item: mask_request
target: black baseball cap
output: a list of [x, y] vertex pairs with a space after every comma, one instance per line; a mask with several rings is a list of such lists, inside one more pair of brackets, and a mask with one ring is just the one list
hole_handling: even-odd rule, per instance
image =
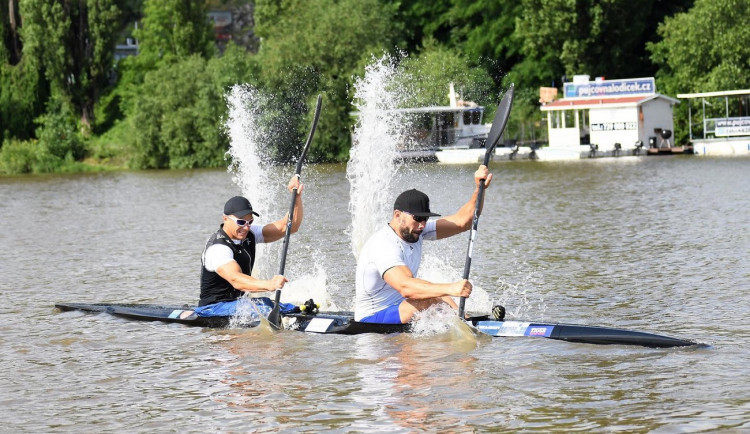
[[240, 217], [251, 213], [255, 215], [255, 216], [259, 216], [259, 214], [253, 211], [252, 206], [248, 199], [244, 197], [240, 196], [235, 196], [230, 199], [225, 203], [224, 210], [224, 215], [234, 215]]
[[399, 210], [410, 214], [417, 217], [422, 217], [439, 216], [441, 215], [430, 211], [429, 202], [429, 197], [424, 193], [415, 189], [411, 189], [400, 194], [397, 198], [394, 204], [394, 210]]

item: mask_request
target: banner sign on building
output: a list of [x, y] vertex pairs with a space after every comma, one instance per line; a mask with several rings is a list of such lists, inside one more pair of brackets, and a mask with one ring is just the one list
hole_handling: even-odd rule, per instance
[[637, 129], [637, 122], [608, 122], [604, 123], [590, 123], [590, 131], [614, 131], [629, 130], [633, 130]]
[[739, 117], [735, 118], [715, 119], [715, 136], [739, 136], [750, 135], [750, 117]]
[[616, 80], [605, 80], [583, 83], [564, 83], [564, 98], [616, 97], [642, 95], [648, 95], [656, 93], [655, 79], [652, 77], [647, 78]]

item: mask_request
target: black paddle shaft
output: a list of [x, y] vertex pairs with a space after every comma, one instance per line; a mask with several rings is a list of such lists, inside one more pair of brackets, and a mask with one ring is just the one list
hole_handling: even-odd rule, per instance
[[[289, 209], [289, 216], [287, 220], [285, 235], [283, 244], [282, 255], [278, 274], [283, 276], [285, 269], [285, 265], [293, 220], [295, 204], [297, 197], [297, 190], [295, 187], [291, 194], [291, 201]], [[319, 94], [317, 101], [315, 114], [309, 135], [306, 143], [301, 155], [298, 160], [296, 167], [295, 175], [299, 178], [301, 173], [302, 166], [315, 132], [319, 117], [322, 102], [322, 98]]]
[[[514, 86], [512, 83], [498, 106], [495, 118], [488, 134], [487, 142], [485, 142], [486, 150], [483, 164], [488, 167], [492, 155], [507, 124], [510, 113], [514, 95]], [[479, 189], [476, 200], [465, 265], [463, 275], [463, 279], [468, 279], [470, 271], [471, 265], [474, 242], [476, 237], [481, 207], [486, 186], [484, 180], [480, 180]], [[459, 310], [459, 317], [463, 318], [465, 309], [465, 297], [460, 297]]]
[[[297, 190], [295, 187], [291, 194], [291, 199], [283, 244], [282, 252], [278, 275], [284, 275], [286, 259], [293, 221], [295, 204], [297, 199]], [[314, 116], [310, 131], [305, 145], [297, 163], [295, 174], [299, 179], [303, 163], [311, 143], [316, 129], [320, 114], [322, 102], [322, 96], [318, 95], [316, 107]], [[277, 289], [275, 295], [274, 306], [268, 317], [269, 322], [276, 328], [280, 328], [280, 289]]]

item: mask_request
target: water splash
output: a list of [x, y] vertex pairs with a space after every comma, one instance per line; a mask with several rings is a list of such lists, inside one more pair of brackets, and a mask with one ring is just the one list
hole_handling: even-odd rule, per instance
[[[290, 128], [285, 121], [276, 117], [271, 109], [276, 104], [274, 97], [266, 95], [248, 85], [235, 85], [226, 96], [229, 112], [225, 125], [230, 141], [228, 156], [232, 158], [228, 169], [233, 181], [241, 190], [243, 195], [249, 199], [260, 216], [256, 220], [263, 225], [282, 217], [288, 211], [289, 193], [284, 187], [292, 171], [286, 168], [271, 164], [273, 151], [266, 147], [267, 138], [277, 135], [279, 129]], [[297, 263], [287, 260], [285, 274], [290, 281], [281, 291], [281, 302], [300, 304], [312, 297], [320, 306], [335, 307], [326, 291], [326, 271], [318, 264], [311, 273], [309, 265]], [[267, 244], [258, 244], [253, 276], [264, 280], [278, 273], [283, 241]], [[238, 320], [242, 322], [244, 313], [238, 310]], [[308, 246], [295, 246], [298, 250]], [[292, 242], [301, 242], [293, 237]]]
[[412, 320], [411, 329], [413, 334], [418, 337], [429, 336], [446, 333], [450, 330], [453, 325], [453, 320], [458, 318], [455, 311], [451, 307], [446, 304], [436, 304], [422, 311], [416, 312]]
[[[460, 279], [462, 270], [458, 270], [455, 265], [448, 264], [443, 258], [429, 254], [425, 254], [420, 265], [419, 277], [432, 282], [439, 283], [450, 283]], [[475, 282], [471, 282], [474, 284], [471, 296], [466, 299], [466, 312], [473, 313], [485, 313], [490, 311], [492, 307], [492, 301], [488, 293]], [[458, 304], [459, 298], [454, 296], [454, 300]]]
[[[366, 69], [364, 77], [356, 81], [354, 103], [359, 114], [354, 128], [352, 149], [347, 167], [347, 177], [350, 183], [350, 199], [349, 210], [353, 219], [348, 231], [353, 252], [356, 258], [369, 237], [391, 218], [393, 200], [396, 195], [392, 188], [399, 192], [403, 189], [398, 184], [400, 170], [404, 169], [412, 172], [409, 176], [423, 176], [420, 165], [408, 166], [398, 163], [398, 150], [413, 141], [413, 120], [408, 115], [392, 109], [403, 107], [412, 91], [403, 86], [405, 73], [395, 64], [395, 59], [386, 55], [371, 62]], [[420, 266], [419, 277], [435, 282], [453, 282], [461, 278], [461, 269], [447, 264], [439, 257], [426, 253]], [[487, 312], [492, 308], [488, 293], [475, 285], [472, 295], [467, 301], [467, 310], [473, 312]]]
[[391, 189], [398, 167], [396, 161], [398, 144], [403, 142], [406, 135], [406, 127], [401, 115], [390, 110], [401, 105], [404, 93], [397, 83], [398, 70], [392, 57], [387, 55], [375, 60], [366, 68], [364, 77], [357, 79], [355, 83], [354, 105], [359, 114], [353, 131], [353, 141], [347, 168], [347, 178], [350, 183], [350, 197], [349, 210], [352, 216], [352, 222], [348, 230], [354, 255], [356, 258], [367, 239], [385, 222], [390, 218], [393, 196]]
[[[260, 214], [259, 221], [267, 223], [275, 219], [273, 215], [278, 214], [279, 210], [272, 210], [273, 205], [280, 202], [282, 190], [279, 186], [279, 181], [268, 168], [271, 167], [269, 151], [263, 147], [264, 139], [273, 127], [266, 120], [263, 108], [272, 103], [272, 99], [248, 85], [234, 85], [226, 96], [229, 112], [225, 125], [230, 139], [228, 155], [231, 159], [228, 169], [234, 183], [239, 187], [243, 195], [251, 201], [254, 210]], [[273, 260], [277, 255], [272, 254], [275, 249], [266, 244], [259, 244], [253, 275], [269, 276], [275, 274]]]
[[[321, 311], [338, 311], [340, 309], [332, 298], [330, 294], [336, 294], [338, 287], [334, 283], [328, 282], [328, 278], [326, 270], [322, 266], [323, 261], [317, 261], [314, 265], [314, 270], [309, 270], [309, 264], [305, 265], [306, 271], [295, 272], [295, 278], [290, 280], [284, 287], [282, 291], [282, 302], [291, 303], [300, 305], [311, 298], [318, 304]], [[323, 254], [316, 250], [313, 257], [319, 257]]]
[[[540, 320], [544, 320], [544, 314], [547, 308], [543, 295], [539, 294], [537, 288], [545, 286], [537, 281], [540, 274], [540, 270], [532, 267], [524, 261], [520, 261], [515, 255], [511, 255], [514, 259], [512, 264], [508, 264], [508, 269], [510, 274], [516, 273], [520, 276], [518, 280], [503, 279], [502, 278], [497, 281], [501, 294], [496, 302], [506, 307], [506, 319], [521, 319], [531, 316], [540, 316]], [[530, 297], [530, 293], [535, 294], [533, 298]]]
[[261, 321], [261, 317], [267, 317], [271, 310], [271, 308], [247, 297], [242, 297], [237, 301], [235, 314], [231, 317], [229, 326], [230, 328], [251, 327], [257, 326]]
[[412, 321], [411, 327], [413, 337], [418, 339], [430, 336], [440, 336], [444, 339], [450, 342], [455, 349], [466, 351], [471, 351], [481, 344], [491, 341], [491, 337], [478, 331], [459, 318], [454, 310], [446, 304], [436, 304], [425, 310], [416, 313]]

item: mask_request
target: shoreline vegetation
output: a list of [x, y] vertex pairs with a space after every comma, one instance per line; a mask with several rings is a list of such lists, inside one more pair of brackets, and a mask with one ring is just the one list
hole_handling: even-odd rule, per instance
[[[591, 0], [573, 3], [551, 0], [454, 0], [438, 4], [425, 0], [390, 2], [379, 0], [214, 0], [190, 2], [175, 0], [101, 0], [94, 7], [84, 2], [49, 2], [45, 0], [11, 0], [0, 4], [0, 175], [79, 172], [132, 169], [177, 169], [227, 167], [226, 95], [233, 86], [242, 85], [265, 97], [260, 122], [268, 124], [265, 147], [274, 163], [293, 162], [310, 122], [315, 98], [322, 93], [324, 111], [308, 158], [312, 162], [346, 162], [351, 144], [353, 84], [374, 61], [397, 64], [406, 107], [448, 104], [448, 84], [454, 82], [462, 98], [485, 106], [490, 119], [500, 96], [511, 83], [516, 83], [516, 100], [506, 133], [518, 141], [547, 136], [539, 107], [539, 87], [557, 87], [577, 73], [613, 78], [656, 76], [658, 92], [672, 95], [689, 92], [750, 88], [750, 33], [743, 30], [750, 17], [750, 6], [745, 0], [678, 0], [665, 5], [654, 0], [604, 3]], [[689, 120], [687, 103], [675, 106], [675, 142], [687, 142]], [[723, 116], [723, 105], [708, 107]], [[122, 46], [134, 51], [122, 55]]]

